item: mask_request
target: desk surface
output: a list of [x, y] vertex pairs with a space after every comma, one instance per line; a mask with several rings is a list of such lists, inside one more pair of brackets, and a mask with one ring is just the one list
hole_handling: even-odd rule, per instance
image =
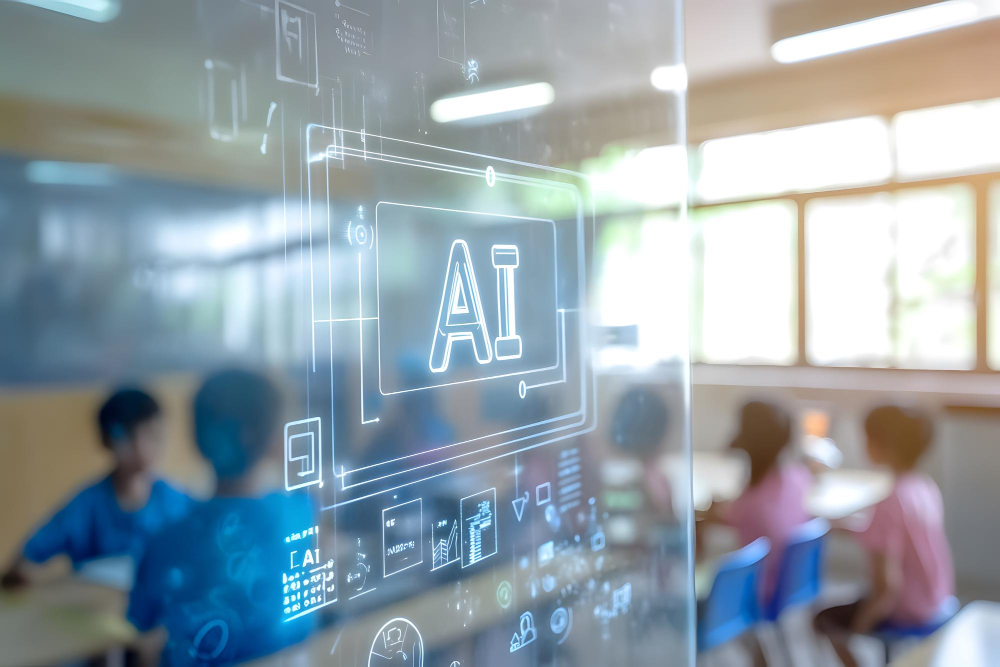
[[0, 592], [0, 667], [23, 667], [27, 665], [56, 664], [75, 659], [95, 656], [126, 644], [134, 638], [136, 631], [124, 620], [125, 594], [118, 590], [70, 578], [49, 583], [32, 586], [16, 592]]
[[[807, 510], [811, 515], [832, 520], [841, 519], [871, 507], [886, 497], [891, 489], [892, 480], [889, 474], [881, 471], [849, 468], [824, 471], [817, 475], [804, 503]], [[707, 510], [713, 502], [724, 502], [736, 499], [745, 488], [748, 472], [746, 459], [735, 452], [723, 451], [694, 451], [692, 455], [692, 479], [691, 484], [694, 508], [697, 512]], [[664, 472], [675, 488], [686, 489], [686, 460], [681, 455], [664, 459]]]
[[940, 630], [892, 663], [893, 667], [989, 667], [997, 664], [1000, 659], [1000, 603], [977, 601], [969, 604], [950, 622]]

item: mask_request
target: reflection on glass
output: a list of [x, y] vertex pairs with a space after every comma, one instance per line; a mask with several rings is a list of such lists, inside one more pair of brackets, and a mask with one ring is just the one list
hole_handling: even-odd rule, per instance
[[[13, 432], [16, 452], [45, 452], [45, 457], [0, 454], [0, 490], [31, 505], [19, 522], [46, 514], [103, 459], [78, 444], [92, 404], [108, 385], [141, 381], [164, 399], [166, 478], [211, 497], [170, 529], [154, 527], [137, 566], [129, 618], [172, 667], [226, 665], [271, 654], [275, 664], [444, 666], [641, 665], [694, 662], [694, 602], [690, 593], [690, 476], [672, 476], [669, 461], [684, 461], [688, 451], [688, 249], [683, 90], [658, 91], [648, 77], [656, 66], [681, 67], [679, 0], [563, 3], [530, 0], [397, 2], [366, 0], [180, 0], [125, 3], [126, 12], [99, 26], [0, 0], [0, 53], [18, 66], [0, 71], [0, 126], [29, 129], [0, 134], [0, 439]], [[44, 642], [31, 642], [25, 664], [52, 664]], [[14, 550], [22, 536], [0, 531], [0, 551]]]

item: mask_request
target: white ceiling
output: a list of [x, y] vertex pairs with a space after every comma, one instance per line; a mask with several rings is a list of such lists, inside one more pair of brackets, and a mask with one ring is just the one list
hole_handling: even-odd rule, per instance
[[788, 0], [687, 0], [684, 7], [686, 32], [685, 43], [687, 64], [690, 79], [695, 83], [779, 66], [770, 58], [770, 12], [773, 7]]

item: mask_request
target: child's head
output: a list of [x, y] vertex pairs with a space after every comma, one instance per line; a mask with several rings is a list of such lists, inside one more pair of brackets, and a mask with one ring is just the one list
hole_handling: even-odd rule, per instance
[[195, 437], [198, 448], [214, 469], [218, 479], [231, 481], [246, 477], [266, 457], [276, 440], [280, 416], [280, 393], [271, 381], [262, 374], [246, 370], [232, 369], [216, 373], [207, 378], [195, 397], [193, 406]]
[[143, 390], [135, 388], [124, 388], [116, 391], [106, 400], [98, 412], [97, 419], [102, 442], [115, 456], [117, 469], [123, 473], [133, 475], [147, 474], [153, 469], [162, 451], [165, 438], [161, 410], [155, 399]]
[[750, 462], [750, 484], [754, 485], [765, 477], [774, 468], [780, 454], [791, 440], [791, 420], [789, 414], [781, 407], [772, 403], [761, 401], [752, 401], [745, 404], [741, 410], [739, 432], [730, 446], [747, 452]]
[[899, 472], [912, 470], [929, 447], [933, 434], [932, 420], [925, 412], [917, 408], [887, 405], [875, 408], [868, 414], [864, 425], [867, 438], [867, 449], [869, 457], [873, 463], [888, 466]]

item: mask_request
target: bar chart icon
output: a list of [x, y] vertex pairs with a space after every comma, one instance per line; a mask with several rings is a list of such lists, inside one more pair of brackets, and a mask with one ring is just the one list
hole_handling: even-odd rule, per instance
[[462, 568], [471, 566], [496, 554], [497, 548], [496, 488], [492, 488], [462, 499], [461, 506]]

